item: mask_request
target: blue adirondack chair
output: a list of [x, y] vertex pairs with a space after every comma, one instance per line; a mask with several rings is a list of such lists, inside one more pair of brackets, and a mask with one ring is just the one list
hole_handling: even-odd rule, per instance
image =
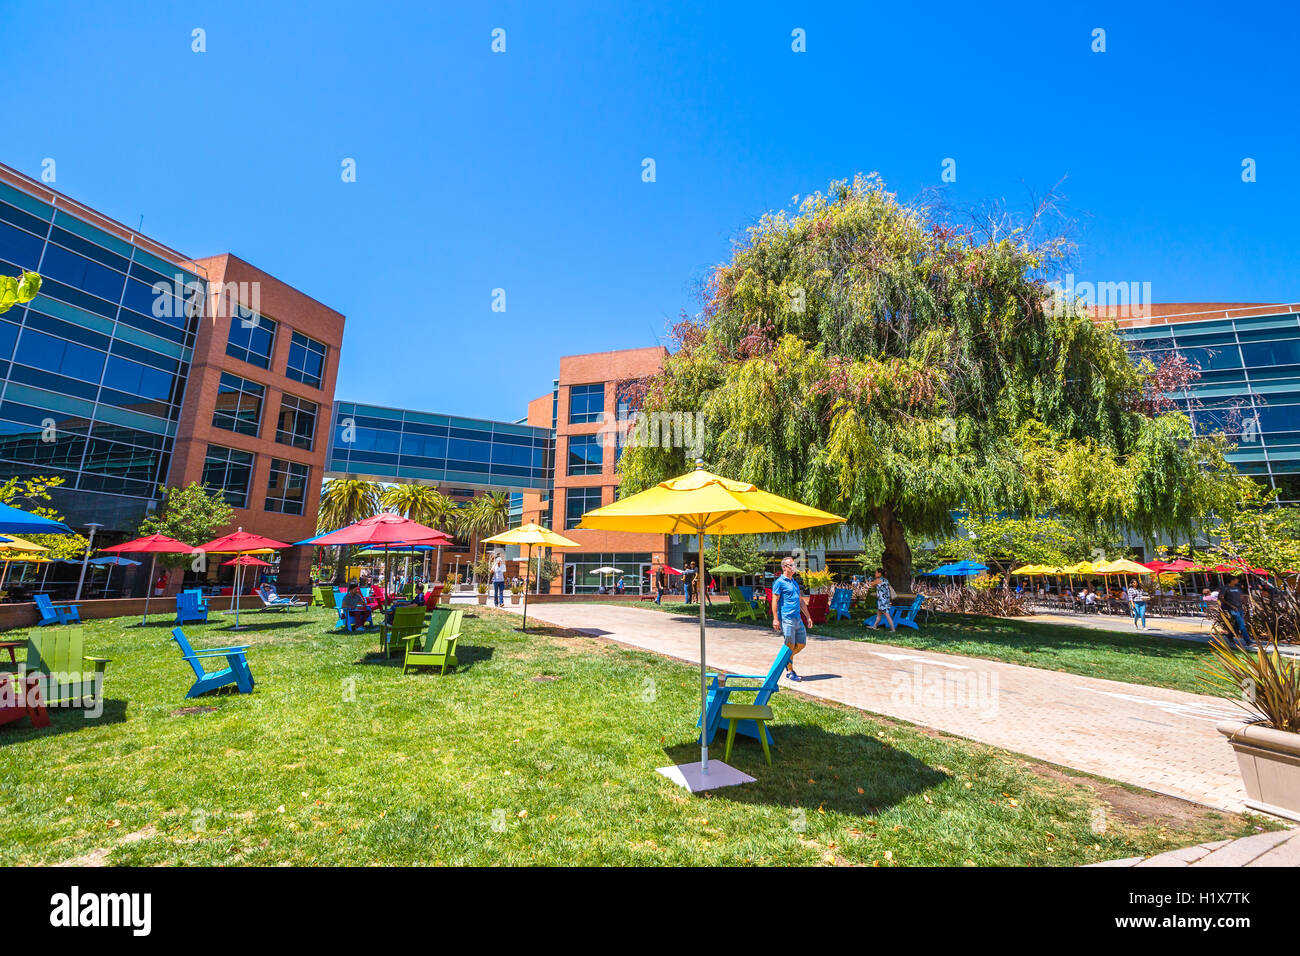
[[191, 589], [180, 592], [176, 596], [176, 618], [174, 623], [178, 625], [191, 622], [207, 622], [209, 606], [202, 596], [200, 591]]
[[[233, 683], [237, 685], [240, 693], [252, 693], [254, 682], [245, 654], [249, 645], [232, 647], [204, 649], [196, 652], [189, 643], [182, 629], [178, 627], [172, 630], [172, 638], [180, 648], [184, 659], [189, 662], [196, 676], [195, 682], [186, 695], [187, 699], [196, 697]], [[218, 671], [206, 671], [202, 660], [215, 657], [225, 657], [228, 667]]]
[[[752, 700], [741, 700], [737, 702], [765, 705], [771, 696], [779, 690], [779, 680], [792, 656], [791, 648], [783, 643], [767, 675], [720, 675], [712, 673], [706, 675], [711, 679], [706, 698], [706, 708], [701, 720], [697, 720], [697, 727], [703, 725], [704, 741], [711, 743], [715, 735], [723, 726], [721, 711], [723, 705], [732, 702], [728, 699], [734, 693], [747, 693], [756, 695]], [[742, 720], [737, 723], [737, 732], [759, 740], [759, 727], [753, 720]], [[757, 685], [740, 685], [732, 683], [739, 680], [762, 681]], [[766, 731], [768, 742], [774, 743], [770, 731]], [[725, 684], [719, 681], [725, 678]]]
[[744, 599], [751, 604], [752, 607], [758, 607], [754, 599], [754, 587], [751, 585], [742, 585], [739, 589]]
[[835, 613], [835, 620], [846, 619], [851, 619], [851, 608], [852, 591], [847, 588], [836, 588], [827, 608]]
[[[910, 605], [894, 604], [890, 606], [890, 613], [896, 627], [903, 626], [919, 630], [919, 625], [916, 620], [917, 614], [921, 610], [924, 599], [923, 595], [918, 594]], [[872, 627], [871, 622], [876, 620], [876, 615], [869, 615], [863, 620], [863, 624]], [[879, 628], [884, 628], [883, 620]]]
[[41, 617], [37, 625], [80, 623], [79, 606], [75, 605], [59, 606], [54, 606], [49, 595], [44, 593], [33, 596]]

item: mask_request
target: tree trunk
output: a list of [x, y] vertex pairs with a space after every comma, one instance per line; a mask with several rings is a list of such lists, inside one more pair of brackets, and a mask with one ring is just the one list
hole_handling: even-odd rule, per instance
[[895, 592], [910, 593], [912, 589], [912, 556], [909, 544], [906, 539], [904, 527], [891, 506], [883, 505], [872, 508], [872, 512], [884, 545], [882, 560], [885, 575]]

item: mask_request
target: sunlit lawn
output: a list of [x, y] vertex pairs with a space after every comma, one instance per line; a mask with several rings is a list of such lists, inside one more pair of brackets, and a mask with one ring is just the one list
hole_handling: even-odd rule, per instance
[[[1202, 669], [1212, 658], [1207, 644], [1127, 632], [1128, 619], [1116, 619], [1113, 630], [1100, 630], [1039, 621], [1033, 617], [1002, 618], [968, 615], [931, 614], [917, 630], [901, 627], [892, 633], [882, 625], [877, 631], [864, 627], [863, 616], [874, 620], [874, 614], [854, 607], [852, 621], [828, 622], [816, 628], [816, 633], [857, 640], [991, 659], [1051, 670], [1204, 694], [1213, 692], [1201, 679]], [[734, 613], [727, 602], [717, 602], [706, 610], [707, 616], [732, 621]], [[658, 609], [683, 614], [698, 614], [698, 604], [662, 604]], [[652, 602], [643, 602], [638, 607], [655, 607]], [[769, 617], [761, 626], [771, 627]]]
[[257, 683], [254, 694], [183, 698], [193, 678], [169, 638], [170, 623], [141, 628], [133, 618], [87, 623], [85, 652], [109, 657], [106, 711], [96, 721], [68, 711], [52, 712], [53, 727], [36, 731], [25, 721], [0, 728], [0, 811], [6, 824], [0, 864], [103, 862], [109, 864], [883, 864], [1076, 864], [1145, 853], [1252, 832], [1257, 821], [1197, 809], [1182, 820], [1119, 822], [1089, 785], [1041, 773], [1013, 755], [782, 693], [775, 698], [777, 744], [771, 769], [752, 740], [739, 741], [731, 763], [755, 775], [759, 782], [693, 798], [654, 771], [662, 765], [699, 758], [692, 734], [698, 688], [691, 667], [562, 632], [520, 634], [516, 616], [471, 608], [464, 628], [458, 673], [407, 675], [375, 656], [377, 637], [331, 632], [332, 613], [313, 609], [293, 617], [250, 616], [260, 629], [232, 635], [223, 619], [186, 629], [196, 647], [246, 642]]

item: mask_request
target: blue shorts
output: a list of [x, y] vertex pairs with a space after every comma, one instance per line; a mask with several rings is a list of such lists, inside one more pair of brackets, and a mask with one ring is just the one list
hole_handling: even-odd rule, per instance
[[784, 642], [790, 645], [806, 645], [807, 641], [807, 633], [802, 617], [794, 622], [781, 621], [781, 625]]

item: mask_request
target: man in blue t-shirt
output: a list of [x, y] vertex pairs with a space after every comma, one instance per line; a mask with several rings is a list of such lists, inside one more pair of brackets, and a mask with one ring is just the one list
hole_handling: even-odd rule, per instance
[[807, 630], [812, 628], [813, 624], [807, 605], [807, 599], [802, 596], [799, 584], [794, 578], [795, 564], [794, 558], [788, 557], [782, 560], [782, 574], [775, 581], [772, 590], [773, 629], [783, 634], [784, 642], [792, 649], [791, 660], [786, 666], [787, 679], [797, 682], [801, 680], [793, 668], [793, 659], [807, 644]]

